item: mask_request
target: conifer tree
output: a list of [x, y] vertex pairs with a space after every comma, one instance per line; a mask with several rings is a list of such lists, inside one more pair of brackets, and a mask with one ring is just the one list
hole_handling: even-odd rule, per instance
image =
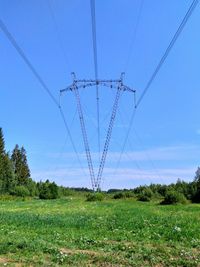
[[3, 133], [2, 128], [0, 128], [0, 192], [3, 193], [9, 193], [13, 188], [15, 184], [14, 172], [13, 171], [12, 165], [10, 160], [9, 155], [5, 150], [5, 145]]
[[197, 182], [199, 189], [200, 187], [200, 167], [198, 167], [196, 171], [194, 181]]
[[4, 170], [5, 175], [4, 186], [4, 190], [6, 193], [10, 193], [14, 188], [16, 184], [16, 181], [13, 168], [11, 160], [8, 153], [7, 152], [4, 158], [4, 168], [5, 172]]
[[30, 171], [28, 166], [26, 154], [26, 149], [25, 151], [24, 147], [19, 148], [19, 147], [20, 146], [16, 145], [12, 153], [11, 159], [13, 164], [15, 176], [17, 181], [18, 186], [19, 185], [26, 185], [30, 176]]
[[3, 135], [2, 128], [0, 128], [0, 190], [1, 192], [4, 191], [4, 164], [5, 148], [4, 138]]

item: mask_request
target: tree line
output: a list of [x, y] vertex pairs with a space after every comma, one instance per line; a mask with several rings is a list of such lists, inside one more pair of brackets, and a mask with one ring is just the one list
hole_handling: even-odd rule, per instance
[[16, 196], [27, 197], [29, 196], [34, 197], [36, 196], [42, 199], [53, 199], [59, 197], [59, 187], [55, 183], [48, 180], [44, 182], [40, 181], [41, 182], [35, 182], [30, 176], [30, 171], [27, 160], [26, 151], [24, 147], [20, 147], [16, 144], [11, 154], [6, 151], [4, 138], [2, 128], [0, 128], [0, 194], [3, 195], [7, 194]]
[[172, 204], [181, 203], [183, 204], [189, 201], [195, 203], [200, 203], [200, 167], [198, 167], [193, 181], [191, 182], [186, 182], [180, 179], [178, 179], [176, 183], [172, 183], [168, 185], [164, 184], [153, 184], [141, 186], [129, 190], [127, 189], [118, 190], [120, 189], [111, 189], [107, 191], [107, 195], [108, 194], [112, 195], [114, 199], [127, 198], [134, 197], [138, 199], [136, 200], [143, 201], [150, 201], [154, 199], [160, 199], [160, 204]]

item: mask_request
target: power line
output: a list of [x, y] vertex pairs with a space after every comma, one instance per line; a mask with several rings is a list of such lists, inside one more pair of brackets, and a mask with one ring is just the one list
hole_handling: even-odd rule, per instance
[[47, 0], [47, 4], [50, 12], [49, 12], [51, 16], [54, 26], [56, 32], [57, 40], [59, 44], [61, 51], [63, 55], [63, 58], [65, 62], [65, 64], [69, 71], [69, 61], [66, 54], [63, 44], [60, 31], [59, 30], [58, 24], [57, 21], [55, 14], [53, 10], [53, 7], [50, 0]]
[[[145, 149], [144, 145], [142, 145], [142, 141], [140, 137], [139, 136], [139, 135], [135, 129], [136, 128], [133, 128], [135, 136], [137, 137], [138, 141], [138, 142], [143, 149], [145, 153], [147, 159], [151, 165], [154, 171], [157, 175], [160, 180], [161, 180], [161, 176], [159, 174], [154, 162], [153, 161], [150, 156], [149, 153], [146, 152]], [[123, 125], [124, 123], [124, 119], [121, 112], [120, 111], [119, 109], [119, 117], [122, 123]], [[128, 138], [127, 142], [128, 142], [130, 148], [133, 150], [133, 146], [130, 139]], [[117, 167], [116, 167], [113, 175], [115, 175], [120, 163], [121, 159], [120, 160]], [[137, 168], [141, 170], [140, 166], [139, 165], [136, 161], [135, 159], [135, 163], [137, 166]], [[126, 109], [123, 109], [124, 113], [126, 113], [125, 110]], [[127, 154], [126, 152], [123, 153]]]
[[135, 128], [133, 130], [135, 135], [138, 140], [138, 142], [142, 148], [145, 154], [147, 159], [151, 165], [154, 171], [157, 175], [160, 180], [162, 180], [162, 178], [159, 173], [154, 160], [153, 160], [148, 152], [145, 147], [143, 142], [142, 141], [142, 140]]
[[62, 109], [59, 103], [56, 98], [55, 98], [46, 84], [42, 78], [32, 64], [22, 49], [18, 44], [15, 39], [9, 31], [4, 22], [0, 19], [0, 27], [8, 39], [17, 51], [31, 71], [35, 77], [39, 82], [43, 88], [47, 93], [49, 95], [53, 102], [59, 110], [60, 112], [61, 117], [65, 126], [66, 131], [68, 135], [73, 148], [76, 155], [79, 163], [82, 169], [83, 169], [78, 153], [76, 149], [75, 144], [72, 138], [69, 127], [68, 126]]
[[159, 71], [166, 59], [174, 45], [176, 41], [180, 35], [186, 24], [188, 20], [192, 14], [197, 5], [199, 1], [200, 0], [193, 0], [193, 1], [183, 19], [176, 32], [175, 33], [164, 54], [161, 58], [157, 66], [149, 80], [141, 95], [138, 100], [136, 104], [136, 107], [138, 107], [141, 102], [155, 78]]
[[[140, 170], [141, 170], [141, 168], [137, 161], [135, 160], [137, 159], [132, 159], [135, 163], [136, 167]], [[119, 117], [122, 123], [123, 124], [124, 124], [124, 120], [120, 111], [119, 109]], [[131, 149], [133, 150], [133, 146], [130, 140], [127, 140]], [[124, 152], [126, 154], [127, 154], [128, 157], [131, 158], [128, 153]], [[115, 172], [114, 175], [116, 173], [116, 169], [115, 168]], [[118, 144], [119, 146], [119, 143]]]
[[124, 143], [123, 143], [121, 151], [117, 164], [116, 168], [118, 168], [127, 143], [127, 141], [129, 137], [130, 132], [132, 128], [133, 122], [136, 114], [136, 110], [139, 105], [144, 97], [147, 91], [151, 85], [156, 76], [160, 69], [162, 65], [165, 61], [169, 53], [173, 47], [175, 43], [183, 29], [192, 13], [197, 5], [199, 1], [200, 0], [193, 0], [193, 1], [188, 10], [181, 23], [172, 39], [165, 52], [156, 68], [146, 86], [142, 94], [136, 103], [136, 105], [132, 113], [131, 118], [126, 136], [125, 137]]
[[[84, 171], [84, 169], [81, 162], [79, 155], [74, 142], [69, 128], [67, 123], [66, 118], [63, 111], [61, 106], [59, 106], [59, 110], [61, 115], [61, 117], [64, 123], [66, 131], [68, 135], [74, 151], [76, 155], [77, 159], [82, 170]], [[85, 175], [85, 172], [84, 173]]]
[[114, 173], [116, 173], [116, 171], [119, 167], [123, 153], [124, 153], [125, 149], [129, 136], [130, 132], [132, 128], [133, 123], [136, 113], [136, 108], [133, 109], [135, 110], [133, 110], [129, 124], [129, 125], [126, 136], [125, 137], [121, 150], [118, 161], [117, 162]]
[[96, 19], [95, 4], [95, 0], [91, 0], [90, 2], [91, 10], [92, 29], [93, 46], [94, 61], [95, 73], [95, 79], [98, 79], [98, 68], [97, 51], [97, 47], [96, 30]]
[[124, 69], [124, 71], [125, 73], [130, 62], [130, 59], [132, 55], [133, 47], [134, 47], [137, 35], [137, 32], [141, 16], [144, 0], [141, 0], [139, 7], [139, 9], [137, 17], [135, 26], [132, 33], [132, 40], [130, 44], [129, 50], [126, 62]]
[[59, 103], [58, 102], [51, 92], [46, 84], [42, 78], [31, 63], [27, 57], [24, 52], [17, 43], [13, 36], [12, 35], [8, 30], [8, 29], [2, 20], [0, 18], [0, 27], [1, 29], [9, 40], [14, 47], [22, 58], [29, 68], [39, 82], [42, 86], [44, 89], [48, 94], [56, 106], [59, 107]]
[[[95, 75], [95, 79], [98, 80], [98, 67], [97, 50], [97, 46], [96, 29], [96, 19], [95, 4], [95, 0], [90, 0], [91, 14], [92, 26], [92, 30], [93, 48], [94, 63]], [[99, 104], [99, 92], [98, 83], [96, 86], [96, 95], [97, 113], [97, 135], [98, 141], [99, 159], [99, 163], [100, 161], [100, 122], [99, 115], [100, 117]]]

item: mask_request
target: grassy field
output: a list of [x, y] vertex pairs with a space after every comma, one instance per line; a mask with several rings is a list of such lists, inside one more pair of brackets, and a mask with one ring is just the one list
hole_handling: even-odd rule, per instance
[[187, 205], [167, 206], [161, 206], [155, 203], [141, 203], [131, 199], [127, 200], [108, 200], [101, 202], [87, 202], [82, 198], [69, 198], [65, 199], [44, 201], [39, 200], [21, 201], [0, 201], [0, 266], [119, 266], [200, 266], [200, 205], [191, 204]]

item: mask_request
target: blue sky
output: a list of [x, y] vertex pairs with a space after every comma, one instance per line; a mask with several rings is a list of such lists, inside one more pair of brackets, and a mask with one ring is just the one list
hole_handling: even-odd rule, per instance
[[[128, 92], [123, 93], [112, 137], [103, 177], [103, 188], [128, 188], [152, 182], [171, 183], [180, 178], [188, 181], [192, 180], [200, 159], [200, 123], [199, 119], [200, 109], [200, 78], [199, 74], [200, 42], [199, 28], [200, 22], [200, 6], [197, 7], [140, 106], [137, 112], [132, 131], [120, 164], [116, 171], [116, 165], [126, 133], [133, 108], [133, 95]], [[49, 97], [30, 71], [3, 33], [0, 30], [1, 63], [0, 68], [0, 115], [0, 124], [4, 131], [7, 150], [11, 151], [16, 143], [26, 148], [32, 176], [35, 180], [43, 180], [48, 178], [66, 186], [90, 186], [79, 122], [76, 113], [76, 103], [71, 92], [67, 93], [62, 97], [62, 105], [82, 162], [84, 174], [78, 163], [58, 111]], [[94, 78], [92, 39], [90, 8], [90, 1], [82, 0], [60, 0], [24, 1], [9, 0], [0, 2], [0, 16], [39, 73], [48, 85], [55, 97], [59, 98], [59, 90], [72, 83], [70, 72], [75, 71], [78, 78]], [[140, 95], [191, 3], [189, 0], [151, 0], [115, 0], [96, 0], [96, 17], [99, 78], [118, 78], [121, 72], [125, 71], [125, 83], [138, 91], [136, 96]], [[80, 91], [95, 169], [97, 171], [97, 153], [95, 88], [88, 88]], [[103, 146], [108, 119], [114, 98], [114, 90], [100, 87], [101, 149]], [[135, 28], [141, 4], [141, 13], [136, 33]]]

